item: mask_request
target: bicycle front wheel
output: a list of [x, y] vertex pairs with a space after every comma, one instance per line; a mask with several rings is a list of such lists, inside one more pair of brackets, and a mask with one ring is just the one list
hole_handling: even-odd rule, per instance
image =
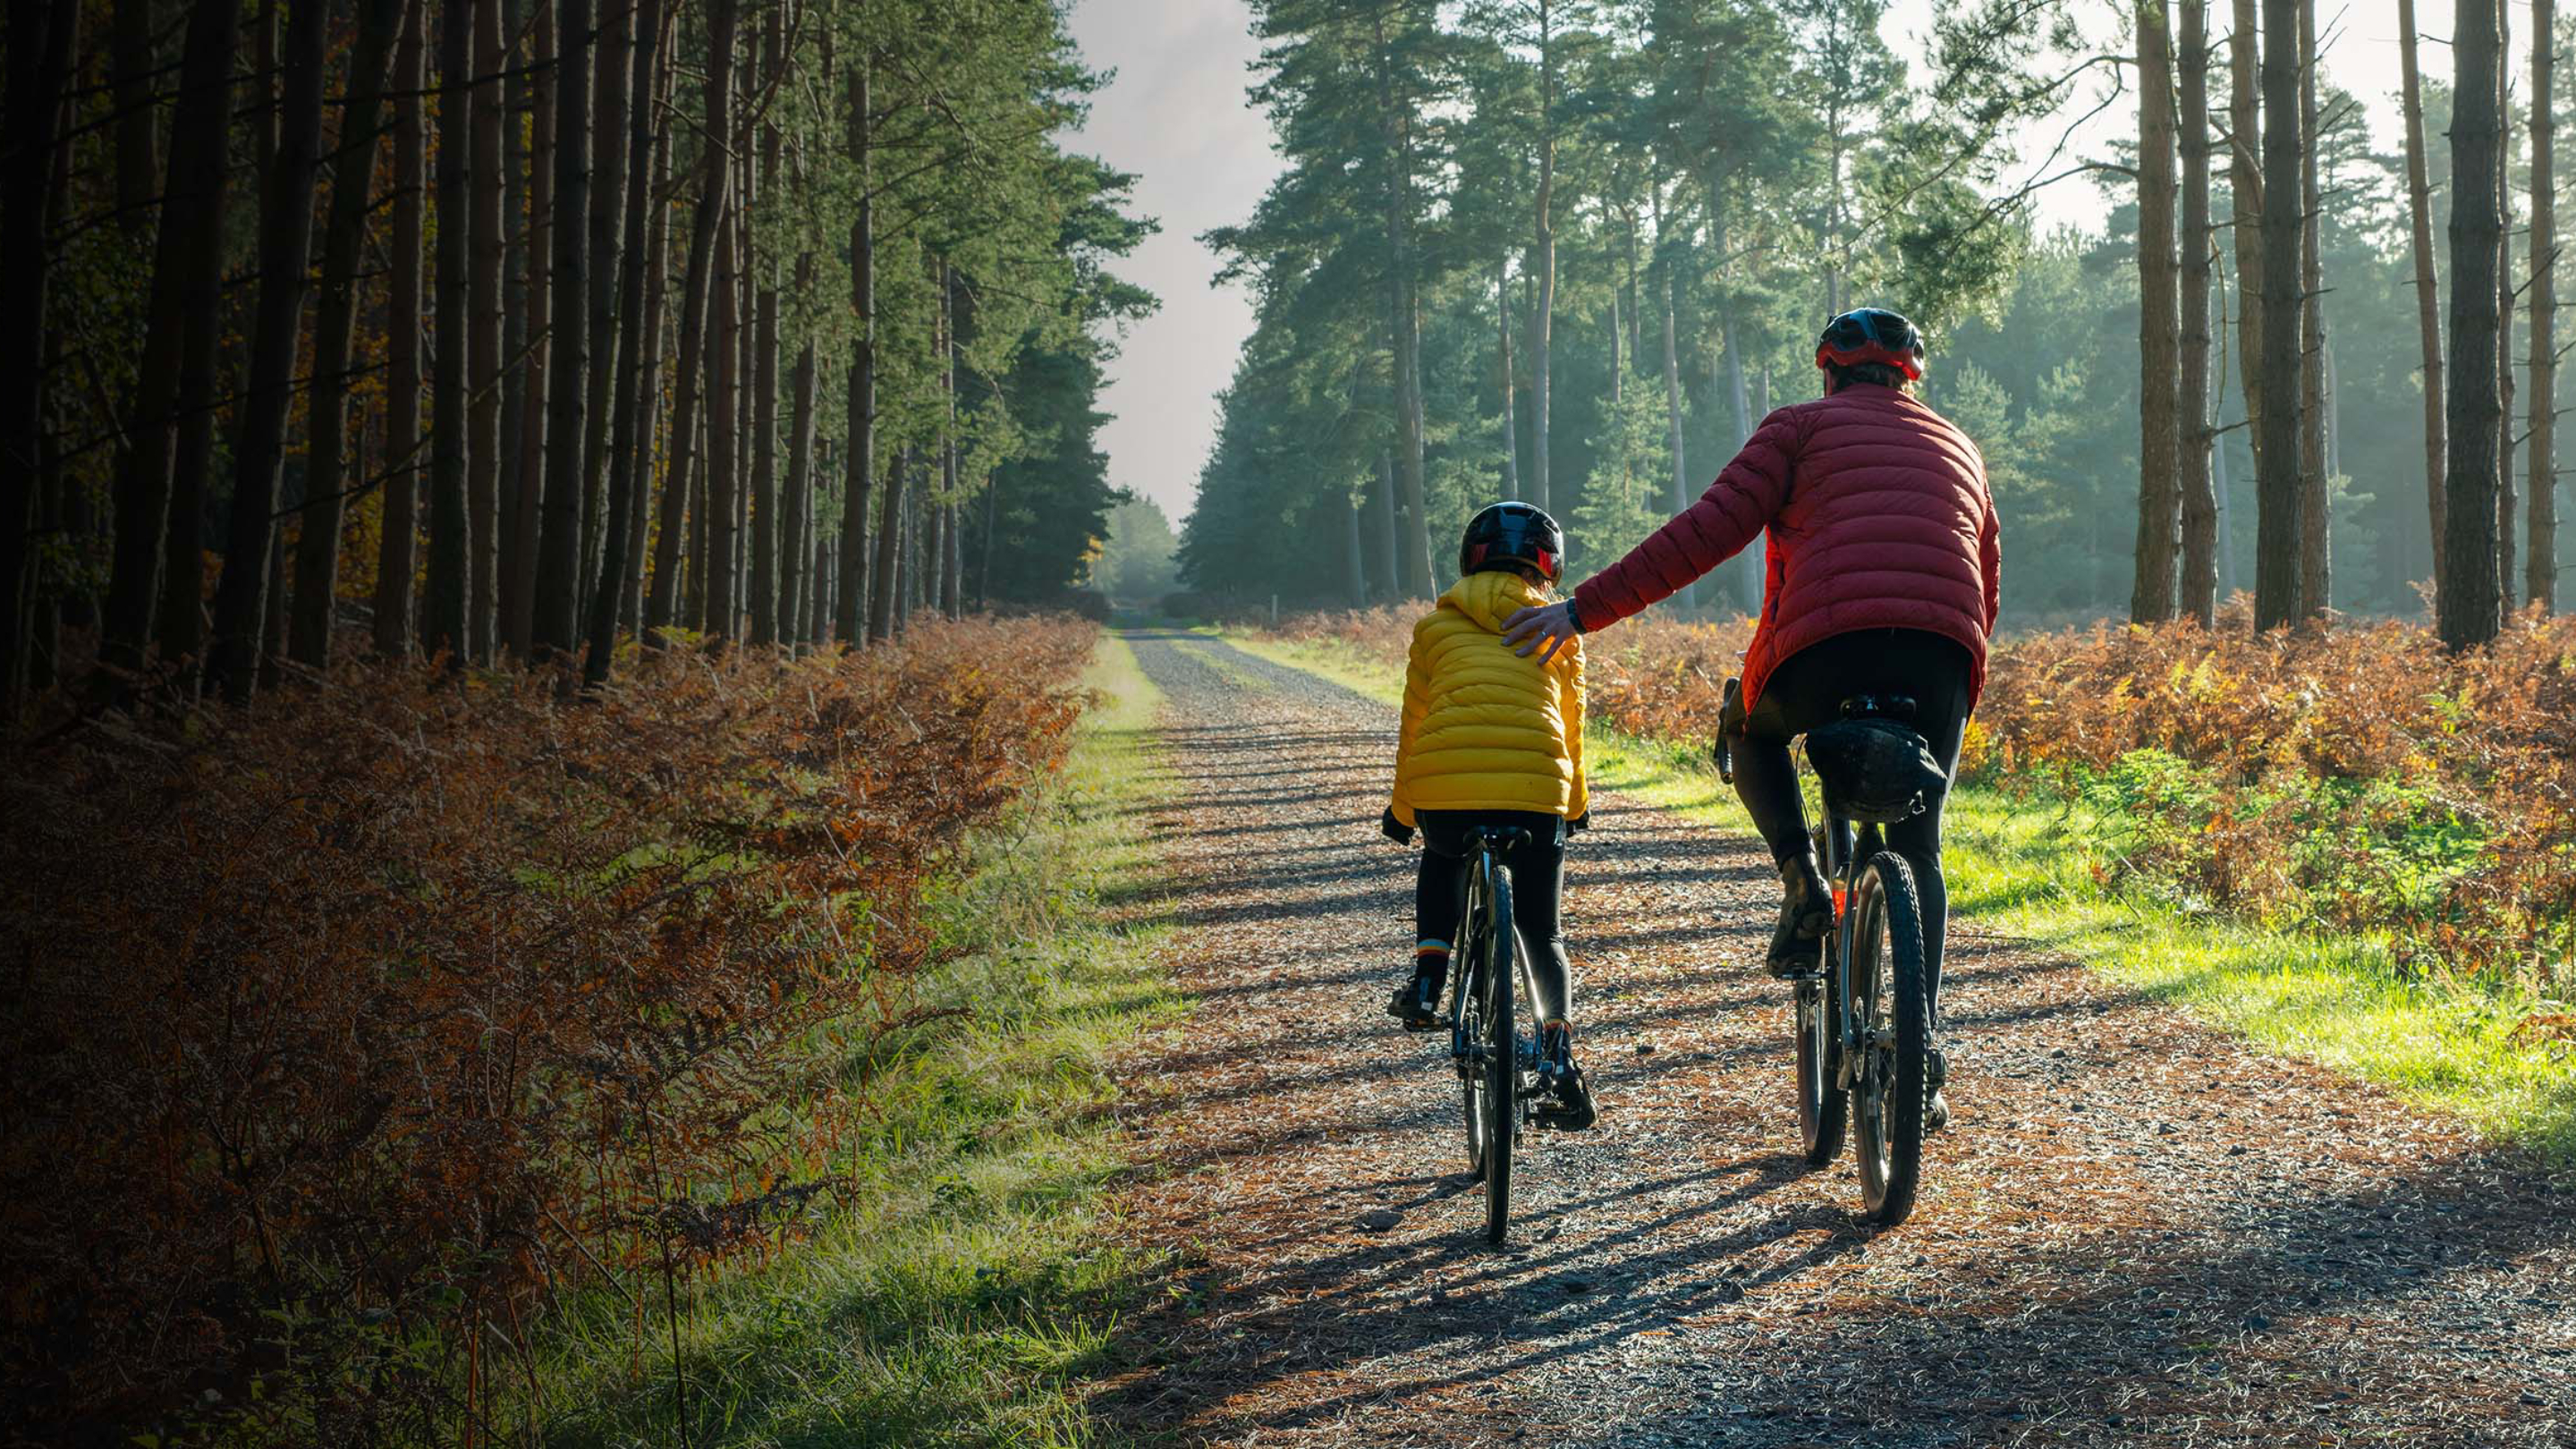
[[1897, 854], [1882, 851], [1872, 856], [1858, 875], [1849, 907], [1852, 916], [1846, 978], [1854, 995], [1854, 1016], [1861, 1025], [1860, 1054], [1853, 1073], [1852, 1106], [1864, 1200], [1871, 1217], [1885, 1226], [1904, 1221], [1914, 1206], [1920, 1179], [1931, 1033], [1925, 979], [1921, 917], [1910, 866]]
[[1512, 1155], [1519, 1117], [1517, 1048], [1514, 1015], [1514, 937], [1508, 884], [1497, 872], [1490, 897], [1492, 915], [1485, 934], [1487, 954], [1483, 963], [1484, 1003], [1481, 1072], [1484, 1139], [1482, 1145], [1487, 1243], [1500, 1246], [1507, 1236]]

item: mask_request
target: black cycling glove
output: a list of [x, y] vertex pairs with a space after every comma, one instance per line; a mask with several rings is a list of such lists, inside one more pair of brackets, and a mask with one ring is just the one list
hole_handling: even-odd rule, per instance
[[1401, 824], [1390, 806], [1382, 814], [1378, 827], [1388, 839], [1400, 845], [1410, 844], [1415, 834], [1414, 827]]
[[1568, 837], [1590, 828], [1591, 818], [1588, 808], [1583, 814], [1566, 820], [1565, 828]]

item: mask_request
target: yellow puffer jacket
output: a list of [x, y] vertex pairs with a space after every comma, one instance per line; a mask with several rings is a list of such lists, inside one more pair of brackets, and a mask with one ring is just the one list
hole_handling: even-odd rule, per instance
[[1410, 651], [1392, 806], [1397, 822], [1411, 827], [1422, 810], [1513, 810], [1579, 817], [1589, 811], [1582, 753], [1584, 694], [1581, 639], [1573, 640], [1546, 665], [1518, 655], [1499, 640], [1503, 620], [1522, 607], [1550, 602], [1548, 593], [1514, 573], [1495, 571], [1464, 576], [1416, 626]]

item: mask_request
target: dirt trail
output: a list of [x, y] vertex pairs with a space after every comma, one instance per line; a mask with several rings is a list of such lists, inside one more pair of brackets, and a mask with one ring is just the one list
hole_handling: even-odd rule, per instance
[[1447, 1063], [1379, 1011], [1410, 950], [1411, 858], [1374, 834], [1394, 746], [1392, 710], [1201, 637], [1131, 634], [1145, 672], [1165, 693], [1164, 758], [1182, 800], [1151, 820], [1173, 869], [1174, 973], [1195, 1013], [1133, 1065], [1135, 1151], [1154, 1171], [1126, 1195], [1139, 1238], [1188, 1245], [1172, 1296], [1127, 1327], [1134, 1368], [1105, 1390], [1101, 1409], [1142, 1437], [1197, 1445], [2576, 1444], [2576, 1228], [2535, 1168], [2363, 1086], [2248, 1048], [2045, 955], [1954, 925], [1952, 1132], [1935, 1140], [1923, 1203], [1901, 1229], [1868, 1231], [1849, 1164], [1808, 1173], [1794, 1157], [1784, 990], [1750, 970], [1777, 890], [1754, 842], [1609, 795], [1569, 866], [1577, 1041], [1604, 1108], [1594, 1133], [1534, 1137], [1515, 1175], [1516, 1223], [1508, 1249], [1484, 1248]]

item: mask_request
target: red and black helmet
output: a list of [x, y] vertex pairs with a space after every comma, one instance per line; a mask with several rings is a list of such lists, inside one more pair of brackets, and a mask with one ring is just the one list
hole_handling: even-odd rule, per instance
[[1462, 576], [1519, 564], [1534, 568], [1552, 584], [1560, 579], [1564, 554], [1563, 531], [1547, 512], [1525, 502], [1509, 501], [1488, 506], [1477, 513], [1467, 524], [1460, 546], [1459, 569]]
[[1900, 369], [1909, 380], [1920, 380], [1924, 374], [1925, 344], [1920, 330], [1900, 313], [1878, 308], [1861, 308], [1843, 314], [1830, 321], [1819, 339], [1815, 365], [1822, 369], [1875, 363]]

